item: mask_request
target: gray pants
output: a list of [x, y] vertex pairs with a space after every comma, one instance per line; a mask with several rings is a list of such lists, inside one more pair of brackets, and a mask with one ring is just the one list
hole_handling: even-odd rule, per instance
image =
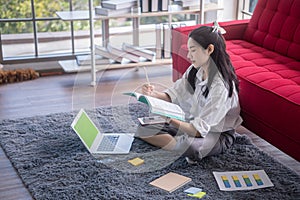
[[159, 134], [169, 134], [175, 138], [177, 142], [176, 146], [174, 150], [182, 153], [182, 155], [194, 160], [200, 160], [205, 157], [219, 154], [223, 152], [227, 149], [231, 147], [235, 140], [235, 130], [231, 130], [220, 133], [212, 132], [208, 133], [206, 137], [195, 137], [197, 138], [190, 137], [186, 134], [177, 129], [171, 125], [167, 124], [157, 124], [153, 125], [138, 126], [135, 136], [140, 138], [153, 136]]

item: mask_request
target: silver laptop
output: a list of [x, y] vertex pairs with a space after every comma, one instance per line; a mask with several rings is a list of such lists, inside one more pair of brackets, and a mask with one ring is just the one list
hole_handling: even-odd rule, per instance
[[93, 156], [97, 156], [97, 154], [126, 154], [130, 151], [134, 137], [134, 133], [101, 133], [87, 114], [82, 108], [73, 121], [71, 125], [73, 129], [77, 134], [86, 147]]

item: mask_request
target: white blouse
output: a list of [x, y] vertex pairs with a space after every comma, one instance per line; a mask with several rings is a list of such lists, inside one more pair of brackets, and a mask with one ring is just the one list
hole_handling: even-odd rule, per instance
[[229, 90], [226, 86], [220, 73], [217, 73], [215, 77], [209, 90], [208, 96], [205, 98], [202, 94], [204, 86], [207, 84], [207, 79], [203, 81], [202, 79], [204, 70], [201, 67], [196, 74], [197, 79], [196, 82], [196, 88], [194, 94], [190, 94], [187, 88], [188, 80], [187, 82], [188, 73], [193, 66], [191, 65], [186, 71], [181, 79], [178, 79], [173, 86], [165, 91], [170, 97], [172, 102], [179, 105], [182, 108], [186, 115], [186, 121], [191, 123], [200, 133], [204, 137], [210, 132], [218, 132], [218, 133], [230, 130], [235, 129], [242, 123], [242, 119], [240, 116], [240, 108], [237, 90], [234, 88], [232, 97], [228, 97]]

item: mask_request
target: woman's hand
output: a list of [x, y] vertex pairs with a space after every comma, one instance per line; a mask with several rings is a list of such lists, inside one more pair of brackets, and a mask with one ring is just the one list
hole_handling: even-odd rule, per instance
[[149, 96], [154, 96], [154, 89], [155, 89], [154, 85], [146, 84], [145, 83], [142, 87], [142, 93]]
[[149, 96], [150, 96], [163, 100], [170, 102], [171, 102], [171, 100], [168, 94], [164, 92], [160, 92], [155, 90], [155, 86], [148, 83], [143, 85], [141, 91], [142, 89], [142, 94]]

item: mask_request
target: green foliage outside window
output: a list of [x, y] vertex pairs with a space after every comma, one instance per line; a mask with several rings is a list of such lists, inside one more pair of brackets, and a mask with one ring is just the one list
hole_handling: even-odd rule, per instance
[[[31, 0], [9, 0], [11, 1], [4, 0], [0, 0], [0, 19], [32, 19]], [[34, 0], [35, 11], [35, 15], [36, 19], [42, 18], [57, 17], [55, 13], [57, 11], [69, 11], [69, 4], [70, 0]], [[33, 32], [31, 22], [0, 22], [0, 30], [2, 34], [28, 33]], [[38, 32], [46, 32], [65, 31], [70, 29], [69, 22], [65, 22], [56, 20], [53, 21], [50, 20], [46, 21], [37, 21]], [[88, 10], [88, 0], [72, 0], [72, 4], [73, 10]], [[89, 28], [88, 21], [79, 21], [74, 23], [74, 28], [78, 30], [85, 30]], [[100, 0], [94, 0], [94, 5], [100, 5]]]
[[[70, 22], [66, 22], [61, 20], [45, 20], [39, 21], [39, 19], [44, 18], [53, 18], [57, 17], [56, 12], [59, 11], [69, 11], [70, 7], [70, 2], [72, 2], [72, 10], [88, 10], [89, 0], [34, 0], [35, 14], [37, 21], [37, 32], [47, 32], [70, 31]], [[31, 0], [0, 0], [0, 19], [32, 19]], [[27, 21], [25, 22], [0, 22], [0, 30], [1, 34], [8, 34], [29, 33], [33, 33], [33, 26], [32, 21]], [[151, 24], [164, 23], [168, 21], [168, 16], [162, 16], [158, 17], [142, 17], [140, 21], [141, 24]], [[75, 30], [89, 30], [89, 23], [86, 19], [81, 21], [74, 21], [73, 24]], [[109, 21], [111, 27], [123, 25], [127, 26], [131, 24], [131, 19], [123, 20], [114, 19]], [[176, 15], [178, 16], [173, 16], [173, 21], [182, 20], [183, 16]], [[95, 27], [96, 29], [101, 27], [101, 21], [95, 21]], [[95, 6], [101, 5], [101, 0], [93, 0]]]

